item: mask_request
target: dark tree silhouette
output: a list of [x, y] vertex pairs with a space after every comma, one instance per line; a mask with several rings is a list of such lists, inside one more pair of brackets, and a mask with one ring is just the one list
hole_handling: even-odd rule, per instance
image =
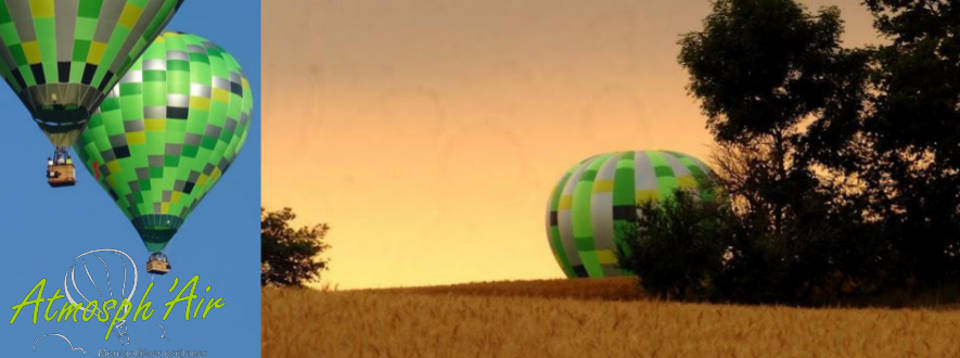
[[290, 208], [268, 212], [261, 207], [261, 285], [302, 286], [306, 283], [319, 281], [320, 273], [328, 267], [329, 260], [319, 257], [330, 246], [323, 241], [330, 227], [326, 224], [319, 224], [312, 227], [305, 226], [298, 229], [291, 227], [291, 221], [297, 217]]
[[[773, 288], [772, 297], [784, 300], [793, 300], [810, 295], [814, 289], [826, 285], [842, 260], [835, 249], [843, 234], [857, 230], [844, 227], [830, 227], [828, 223], [858, 224], [860, 220], [851, 220], [834, 199], [841, 189], [818, 173], [821, 157], [835, 155], [834, 147], [845, 147], [855, 130], [862, 111], [867, 51], [843, 49], [838, 41], [843, 29], [838, 8], [828, 7], [812, 13], [792, 0], [717, 0], [704, 22], [703, 30], [682, 36], [679, 61], [690, 73], [689, 92], [700, 101], [709, 129], [719, 144], [713, 159], [723, 185], [733, 197], [733, 206], [752, 241], [741, 241], [740, 251], [754, 253], [760, 257], [742, 257], [743, 261], [756, 263], [756, 279]], [[774, 272], [777, 277], [760, 277]]]
[[664, 298], [701, 300], [710, 298], [714, 291], [713, 282], [724, 268], [724, 255], [739, 226], [726, 203], [700, 202], [697, 194], [677, 189], [673, 197], [661, 203], [648, 202], [638, 207], [636, 221], [631, 225], [618, 227], [618, 237], [624, 237], [628, 249], [619, 251], [619, 259], [624, 267], [641, 277], [640, 284], [646, 291]]
[[689, 92], [700, 100], [703, 111], [708, 117], [707, 126], [720, 144], [750, 155], [750, 175], [740, 178], [731, 189], [733, 194], [745, 200], [741, 203], [757, 224], [764, 221], [774, 235], [790, 235], [789, 228], [798, 218], [803, 198], [817, 190], [819, 185], [812, 167], [811, 149], [805, 146], [807, 137], [802, 124], [833, 128], [858, 118], [859, 106], [849, 106], [845, 97], [858, 94], [863, 82], [850, 81], [852, 69], [860, 69], [867, 58], [861, 52], [843, 49], [838, 42], [843, 27], [836, 7], [824, 8], [813, 15], [791, 0], [721, 0], [714, 3], [713, 12], [705, 19], [703, 32], [690, 32], [682, 37], [679, 61], [690, 73]]
[[867, 188], [873, 212], [885, 219], [888, 231], [898, 233], [892, 240], [904, 260], [905, 270], [922, 283], [939, 284], [951, 277], [955, 281], [960, 275], [960, 4], [955, 1], [919, 0], [910, 1], [866, 0], [866, 4], [876, 17], [875, 27], [892, 42], [876, 49], [872, 86], [878, 94], [869, 100], [873, 110], [864, 121], [863, 136], [871, 139], [868, 153], [872, 158], [864, 163], [863, 177], [868, 181]]

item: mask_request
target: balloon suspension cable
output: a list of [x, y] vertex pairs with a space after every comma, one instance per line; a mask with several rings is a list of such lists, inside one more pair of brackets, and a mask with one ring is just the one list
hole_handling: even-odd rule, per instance
[[68, 149], [65, 147], [61, 147], [57, 146], [59, 147], [55, 147], [53, 159], [56, 163], [60, 158], [64, 158], [65, 160], [68, 156], [69, 158]]
[[53, 336], [58, 337], [65, 341], [70, 345], [71, 351], [80, 351], [84, 356], [87, 352], [83, 348], [78, 346], [74, 346], [68, 338], [62, 334], [58, 333], [49, 333], [37, 337], [33, 345], [33, 351], [36, 352], [38, 344], [40, 340], [46, 337]]
[[[84, 256], [96, 253], [112, 253], [126, 259], [126, 261], [121, 261], [123, 272], [123, 282], [121, 286], [121, 295], [126, 291], [127, 269], [127, 261], [130, 261], [130, 266], [133, 270], [133, 279], [131, 291], [124, 299], [132, 305], [132, 298], [135, 293], [138, 282], [138, 271], [135, 263], [130, 256], [121, 250], [111, 249], [98, 249], [85, 252], [75, 258], [75, 262], [69, 267], [64, 279], [64, 289], [66, 297], [71, 304], [77, 304], [70, 291], [68, 283], [68, 279], [73, 288], [88, 305], [91, 301], [80, 289], [75, 279], [78, 259], [90, 283], [96, 290], [98, 295], [97, 297], [102, 303], [105, 297], [93, 278], [85, 259]], [[121, 318], [114, 326], [114, 331], [118, 339], [122, 341], [121, 345], [129, 345], [131, 341], [128, 331], [127, 321]], [[103, 265], [106, 278], [106, 285], [109, 297], [113, 299], [112, 285], [110, 276], [109, 267], [104, 259], [98, 255], [94, 255]], [[131, 310], [131, 306], [121, 304], [124, 311], [124, 317]], [[95, 314], [102, 312], [101, 307], [98, 306], [94, 313]], [[82, 306], [79, 308], [85, 312], [87, 307]]]

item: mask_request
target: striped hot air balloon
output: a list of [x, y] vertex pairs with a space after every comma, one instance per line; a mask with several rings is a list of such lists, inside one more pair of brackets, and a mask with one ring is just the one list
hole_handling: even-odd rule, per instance
[[626, 275], [632, 274], [619, 266], [617, 255], [618, 250], [626, 250], [624, 234], [616, 228], [629, 224], [636, 214], [637, 207], [647, 201], [661, 201], [673, 196], [676, 189], [694, 190], [702, 201], [718, 200], [714, 187], [715, 179], [713, 172], [701, 161], [689, 155], [670, 151], [645, 150], [608, 153], [594, 156], [577, 163], [565, 173], [553, 190], [547, 209], [547, 232], [550, 246], [557, 261], [567, 277], [600, 277]]
[[66, 148], [72, 145], [84, 128], [90, 116], [113, 86], [143, 52], [147, 46], [163, 29], [184, 0], [5, 0], [0, 3], [0, 74], [24, 103], [52, 144], [58, 148]]
[[54, 147], [53, 159], [48, 160], [47, 180], [52, 187], [73, 186], [76, 181], [74, 167], [67, 151], [87, 125], [91, 114], [96, 110], [111, 89], [171, 19], [184, 0], [0, 0], [0, 74], [30, 112], [34, 120]]
[[92, 116], [89, 126], [75, 144], [74, 149], [94, 176], [100, 175], [99, 183], [135, 227], [147, 249], [158, 257], [193, 210], [227, 170], [240, 151], [247, 138], [254, 103], [250, 85], [236, 59], [221, 47], [202, 37], [188, 33], [166, 32], [154, 40], [142, 57], [137, 60]]

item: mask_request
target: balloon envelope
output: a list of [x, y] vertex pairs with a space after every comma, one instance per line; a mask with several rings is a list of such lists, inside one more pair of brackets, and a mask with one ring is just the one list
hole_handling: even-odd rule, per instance
[[160, 33], [184, 0], [1, 0], [0, 8], [0, 73], [31, 113], [35, 121], [54, 146], [61, 148], [69, 147], [83, 130], [91, 114], [101, 102], [106, 94], [141, 54], [149, 43]]
[[149, 251], [158, 252], [164, 248], [188, 216], [229, 167], [246, 140], [253, 102], [250, 86], [235, 58], [212, 42], [193, 34], [166, 32], [157, 38], [103, 102], [74, 147], [79, 157], [136, 228]]
[[676, 189], [692, 190], [698, 193], [700, 200], [713, 201], [717, 199], [714, 189], [715, 175], [703, 162], [691, 156], [676, 152], [647, 150], [609, 153], [594, 156], [580, 162], [568, 170], [555, 187], [549, 200], [547, 211], [547, 232], [550, 246], [558, 263], [567, 277], [598, 277], [628, 275], [633, 274], [619, 266], [617, 251], [629, 252], [625, 242], [624, 232], [618, 228], [629, 224], [635, 218], [637, 207], [645, 202], [663, 200], [673, 196]]

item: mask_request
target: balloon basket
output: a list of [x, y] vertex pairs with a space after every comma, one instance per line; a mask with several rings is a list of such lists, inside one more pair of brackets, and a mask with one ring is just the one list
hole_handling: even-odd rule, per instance
[[165, 256], [161, 254], [152, 254], [146, 263], [147, 272], [154, 274], [162, 275], [168, 273], [171, 268]]
[[48, 184], [52, 187], [56, 188], [57, 187], [72, 186], [76, 184], [75, 167], [71, 164], [60, 164], [58, 165], [54, 165], [48, 166]]

